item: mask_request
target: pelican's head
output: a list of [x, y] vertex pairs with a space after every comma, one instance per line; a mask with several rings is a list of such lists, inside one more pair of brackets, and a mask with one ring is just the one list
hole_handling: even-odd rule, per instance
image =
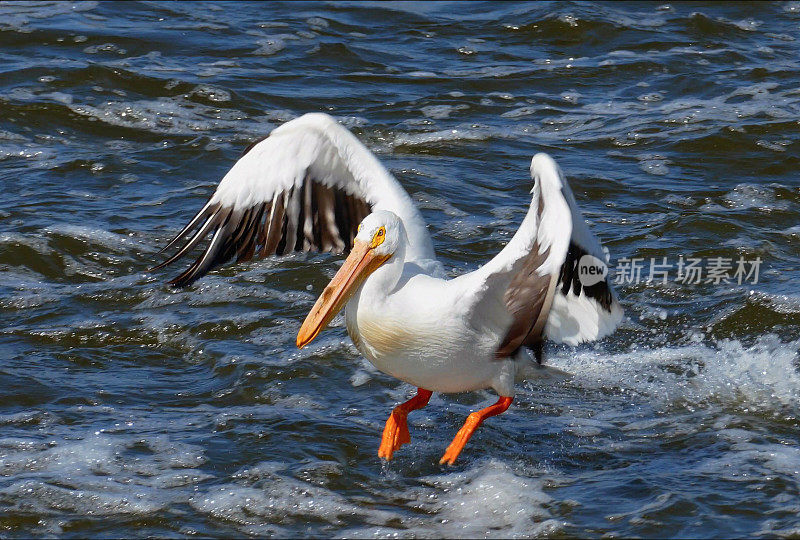
[[399, 217], [392, 212], [384, 210], [380, 210], [370, 214], [364, 218], [358, 228], [357, 234], [354, 240], [354, 248], [357, 243], [362, 242], [370, 245], [376, 254], [390, 256], [396, 252], [400, 245], [401, 239], [405, 239], [406, 234], [402, 222]]
[[376, 211], [365, 217], [359, 226], [351, 252], [340, 269], [324, 290], [303, 323], [298, 333], [296, 344], [300, 348], [311, 342], [328, 324], [358, 289], [365, 279], [387, 261], [398, 251], [406, 237], [405, 230], [401, 221], [394, 213], [387, 211]]

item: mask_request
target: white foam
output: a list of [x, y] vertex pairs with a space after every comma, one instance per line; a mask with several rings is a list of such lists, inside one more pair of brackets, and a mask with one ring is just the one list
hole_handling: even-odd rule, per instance
[[123, 55], [127, 54], [126, 49], [122, 48], [117, 45], [113, 43], [102, 43], [104, 44], [93, 45], [85, 48], [84, 52], [88, 54], [109, 53], [114, 53], [119, 55]]
[[0, 233], [0, 245], [7, 244], [17, 244], [26, 246], [42, 254], [47, 254], [52, 253], [52, 251], [45, 240], [38, 235], [34, 235], [18, 233], [13, 232], [9, 233]]
[[551, 502], [551, 497], [544, 492], [542, 480], [515, 475], [506, 464], [493, 460], [463, 473], [454, 473], [426, 478], [422, 480], [441, 491], [441, 495], [430, 497], [420, 506], [424, 509], [435, 512], [440, 518], [441, 524], [440, 531], [444, 536], [479, 537], [512, 537], [521, 536], [528, 537], [554, 533], [564, 524], [552, 519], [546, 505]]
[[763, 304], [778, 313], [789, 314], [796, 314], [800, 313], [800, 295], [796, 294], [773, 294], [761, 291], [755, 291], [750, 295], [750, 299]]
[[701, 473], [717, 475], [727, 480], [759, 484], [764, 485], [776, 474], [794, 481], [796, 487], [800, 487], [800, 448], [790, 444], [739, 442], [733, 444], [732, 449], [721, 456], [707, 459], [698, 465], [698, 469]]
[[[0, 489], [0, 498], [10, 503], [9, 511], [34, 511], [44, 516], [68, 513], [89, 516], [108, 516], [122, 514], [145, 515], [157, 513], [176, 501], [187, 499], [186, 490], [211, 476], [196, 469], [205, 459], [199, 448], [170, 440], [166, 435], [134, 438], [126, 435], [109, 435], [99, 431], [76, 440], [51, 439], [47, 442], [9, 438], [0, 439], [0, 475], [7, 477], [12, 476], [20, 479]], [[51, 524], [49, 533], [58, 532], [58, 528]]]
[[401, 528], [384, 526], [345, 530], [340, 534], [344, 537], [388, 537], [393, 536], [463, 538], [497, 538], [536, 537], [555, 534], [564, 529], [566, 523], [553, 518], [547, 507], [553, 500], [544, 492], [545, 480], [537, 478], [541, 473], [530, 476], [517, 474], [507, 465], [494, 459], [477, 465], [466, 471], [441, 474], [422, 478], [423, 486], [406, 495], [412, 497], [411, 506], [431, 517], [403, 516]]
[[800, 377], [796, 366], [800, 341], [784, 342], [776, 335], [766, 335], [758, 338], [752, 346], [746, 346], [737, 340], [721, 340], [709, 345], [700, 344], [652, 349], [634, 347], [632, 351], [611, 355], [597, 351], [586, 351], [564, 356], [556, 355], [547, 362], [574, 374], [573, 382], [601, 388], [624, 388], [646, 396], [661, 407], [680, 405], [694, 407], [704, 403], [715, 403], [773, 413], [788, 409], [798, 412], [800, 401]]
[[456, 111], [468, 109], [469, 105], [462, 104], [460, 105], [433, 105], [425, 106], [420, 109], [424, 116], [435, 119], [443, 119], [448, 118]]
[[786, 147], [793, 143], [792, 141], [785, 139], [778, 140], [773, 142], [761, 139], [756, 142], [757, 146], [763, 147], [776, 152], [786, 152]]
[[[797, 90], [792, 87], [782, 88], [775, 83], [757, 83], [701, 99], [677, 94], [670, 100], [671, 94], [663, 91], [651, 92], [630, 100], [614, 97], [607, 100], [591, 100], [579, 99], [570, 92], [549, 94], [544, 93], [534, 94], [538, 102], [547, 103], [568, 98], [574, 102], [567, 113], [543, 105], [539, 110], [534, 104], [509, 103], [508, 109], [500, 112], [500, 117], [520, 119], [542, 113], [542, 110], [553, 111], [550, 117], [539, 119], [544, 129], [533, 129], [537, 144], [551, 140], [596, 141], [598, 137], [609, 138], [617, 146], [632, 146], [655, 140], [695, 137], [699, 134], [716, 134], [722, 126], [729, 131], [741, 131], [747, 128], [749, 119], [765, 116], [772, 119], [789, 121], [797, 116], [793, 111], [800, 103]], [[630, 51], [613, 51], [594, 58], [570, 58], [533, 63], [530, 69], [544, 69], [565, 68], [574, 64], [602, 66], [642, 61], [643, 54]], [[705, 62], [705, 57], [729, 53], [730, 49], [725, 48], [709, 50], [698, 47], [675, 47], [662, 54], [685, 61], [687, 56], [697, 56]], [[771, 151], [782, 152], [788, 148], [788, 140], [784, 138], [763, 138], [754, 143]], [[489, 76], [473, 69], [455, 72], [451, 75]], [[800, 63], [793, 60], [782, 66], [786, 70], [800, 69]], [[658, 175], [665, 170], [658, 163], [654, 169], [645, 169]], [[524, 132], [532, 129], [526, 126]]]
[[486, 128], [481, 129], [471, 128], [459, 128], [423, 133], [398, 133], [393, 142], [393, 146], [415, 146], [424, 145], [441, 142], [476, 141], [486, 140], [492, 137], [493, 133], [490, 129]]
[[361, 386], [366, 383], [370, 381], [372, 377], [366, 370], [362, 369], [358, 369], [351, 375], [350, 380], [351, 385], [355, 387]]
[[197, 85], [190, 93], [190, 95], [201, 97], [209, 100], [213, 102], [228, 102], [231, 100], [231, 96], [230, 92], [220, 88], [209, 85]]
[[266, 37], [255, 42], [260, 46], [252, 53], [261, 56], [271, 56], [286, 48], [286, 44], [284, 40], [276, 36], [271, 37]]
[[74, 113], [112, 125], [172, 135], [196, 135], [200, 133], [229, 129], [245, 136], [256, 136], [267, 128], [258, 125], [244, 113], [235, 109], [220, 109], [200, 104], [182, 97], [162, 97], [152, 100], [126, 101], [122, 102], [110, 101], [97, 105], [81, 104], [68, 105]]
[[[350, 502], [344, 497], [324, 487], [292, 478], [283, 472], [285, 465], [273, 462], [264, 462], [242, 469], [233, 475], [233, 482], [219, 485], [190, 498], [189, 504], [198, 511], [217, 519], [222, 519], [237, 525], [242, 531], [261, 534], [280, 531], [285, 526], [317, 520], [336, 525], [344, 525], [344, 518], [357, 516], [369, 523], [383, 523], [395, 517], [392, 513], [376, 509], [368, 505], [357, 505]], [[310, 468], [329, 467], [338, 468], [338, 463], [319, 462]]]
[[470, 238], [475, 238], [480, 236], [482, 232], [482, 228], [484, 224], [483, 220], [474, 216], [466, 217], [448, 220], [440, 226], [440, 234], [456, 240], [464, 240]]
[[45, 515], [64, 512], [89, 516], [111, 516], [121, 514], [152, 514], [164, 508], [164, 503], [159, 503], [149, 490], [141, 490], [127, 486], [117, 486], [107, 489], [103, 486], [92, 486], [96, 489], [70, 489], [35, 480], [22, 480], [0, 491], [3, 495], [25, 503], [22, 507], [29, 513], [33, 507], [37, 512]]
[[757, 184], [742, 183], [737, 185], [734, 189], [725, 195], [724, 200], [731, 208], [738, 209], [750, 209], [752, 208], [767, 212], [775, 210], [784, 210], [789, 208], [788, 201], [776, 199], [774, 187]]
[[675, 193], [671, 193], [660, 199], [664, 202], [671, 205], [676, 205], [688, 207], [693, 207], [697, 204], [697, 200], [690, 196], [686, 195], [682, 195]]
[[466, 217], [470, 215], [468, 213], [454, 206], [443, 197], [422, 191], [419, 191], [413, 194], [412, 198], [417, 206], [422, 209], [430, 209], [439, 211], [444, 213], [445, 215], [453, 217]]
[[305, 20], [306, 24], [308, 24], [313, 30], [319, 30], [330, 27], [328, 21], [320, 17], [312, 17]]
[[410, 77], [419, 78], [437, 78], [438, 76], [436, 73], [428, 71], [412, 71], [405, 74]]

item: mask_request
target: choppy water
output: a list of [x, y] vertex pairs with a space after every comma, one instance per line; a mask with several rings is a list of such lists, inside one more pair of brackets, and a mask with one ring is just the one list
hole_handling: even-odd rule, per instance
[[[223, 536], [253, 534], [348, 536], [790, 536], [800, 534], [800, 372], [800, 272], [800, 146], [800, 3], [748, 4], [365, 4], [0, 3], [0, 186], [0, 536]], [[596, 345], [548, 349], [550, 363], [575, 375], [567, 381], [524, 383], [510, 412], [487, 422], [452, 469], [436, 463], [468, 412], [495, 400], [490, 392], [434, 397], [429, 407], [411, 416], [412, 441], [386, 466], [376, 456], [382, 425], [391, 408], [413, 391], [360, 360], [340, 325], [300, 352], [293, 345], [298, 324], [335, 267], [335, 257], [317, 255], [259, 262], [213, 272], [191, 289], [175, 292], [162, 284], [169, 274], [145, 275], [160, 246], [196, 211], [250, 140], [307, 111], [328, 111], [354, 130], [394, 173], [422, 207], [438, 251], [453, 275], [472, 269], [495, 253], [514, 231], [528, 205], [528, 161], [537, 150], [552, 153], [570, 177], [575, 196], [616, 258], [762, 258], [759, 283], [725, 284], [635, 283], [618, 287], [629, 318], [616, 334]]]

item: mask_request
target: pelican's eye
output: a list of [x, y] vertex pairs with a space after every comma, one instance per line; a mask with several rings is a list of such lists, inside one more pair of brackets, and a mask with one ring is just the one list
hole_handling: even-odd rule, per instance
[[375, 233], [371, 243], [371, 247], [374, 248], [378, 246], [384, 242], [385, 238], [385, 227], [380, 227]]

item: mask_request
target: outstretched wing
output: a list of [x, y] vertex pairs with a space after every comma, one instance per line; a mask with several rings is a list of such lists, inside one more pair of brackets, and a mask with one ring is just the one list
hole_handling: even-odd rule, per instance
[[605, 264], [605, 257], [598, 239], [591, 233], [559, 168], [549, 155], [541, 153], [534, 156], [531, 163], [531, 174], [534, 182], [530, 208], [517, 233], [499, 254], [476, 272], [475, 277], [480, 284], [472, 314], [473, 320], [480, 312], [493, 313], [495, 318], [506, 322], [496, 354], [500, 358], [513, 356], [522, 345], [532, 349], [541, 362], [541, 346], [545, 337], [557, 342], [573, 344], [600, 338], [612, 332], [621, 322], [623, 313], [611, 286], [608, 275], [598, 279], [579, 275], [578, 265], [584, 255], [591, 255], [596, 263]]
[[281, 255], [296, 251], [328, 251], [338, 253], [349, 251], [360, 221], [373, 210], [390, 210], [402, 219], [409, 238], [407, 260], [414, 261], [435, 258], [432, 243], [422, 218], [406, 192], [370, 151], [351, 133], [325, 113], [309, 113], [276, 128], [267, 138], [252, 145], [224, 177], [208, 202], [162, 251], [180, 246], [176, 252], [153, 270], [169, 265], [190, 252], [207, 237], [211, 238], [201, 255], [182, 273], [169, 283], [179, 287], [189, 285], [212, 269], [236, 257], [237, 262], [274, 254]]

